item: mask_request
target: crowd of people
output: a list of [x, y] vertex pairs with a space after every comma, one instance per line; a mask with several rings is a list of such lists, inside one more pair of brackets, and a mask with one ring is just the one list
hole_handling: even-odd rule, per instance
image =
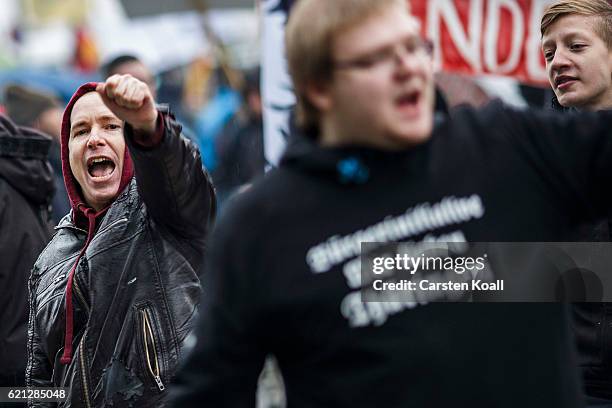
[[[421, 37], [419, 25], [405, 0], [297, 0], [286, 25], [286, 57], [297, 100], [292, 133], [280, 165], [265, 174], [258, 68], [245, 73], [241, 95], [244, 108], [225, 123], [214, 147], [218, 156], [213, 170], [203, 160], [198, 137], [159, 100], [156, 79], [138, 58], [124, 54], [101, 68], [103, 80], [81, 85], [65, 106], [51, 95], [16, 85], [5, 89], [5, 113], [0, 118], [0, 276], [4, 291], [0, 307], [0, 387], [65, 387], [67, 394], [62, 402], [27, 401], [29, 407], [144, 407], [255, 406], [259, 379], [266, 360], [272, 354], [280, 372], [288, 407], [612, 407], [612, 308], [606, 303], [457, 303], [365, 302], [361, 295], [365, 283], [355, 267], [363, 242], [428, 241], [502, 242], [611, 241], [612, 173], [612, 4], [607, 0], [561, 0], [547, 8], [541, 21], [542, 49], [553, 98], [550, 110], [516, 110], [496, 100], [480, 108], [465, 106], [449, 109], [435, 83], [430, 43]], [[453, 215], [414, 227], [407, 223], [442, 205]]]

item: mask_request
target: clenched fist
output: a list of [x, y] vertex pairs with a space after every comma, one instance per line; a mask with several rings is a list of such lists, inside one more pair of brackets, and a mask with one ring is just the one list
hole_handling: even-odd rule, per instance
[[106, 106], [120, 119], [131, 125], [134, 130], [140, 133], [152, 134], [155, 130], [158, 114], [151, 92], [146, 84], [128, 74], [129, 75], [114, 75], [108, 78], [105, 82], [98, 84], [96, 90], [101, 96]]

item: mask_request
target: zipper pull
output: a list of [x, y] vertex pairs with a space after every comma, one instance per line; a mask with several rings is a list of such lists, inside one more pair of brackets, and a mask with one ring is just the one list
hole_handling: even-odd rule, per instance
[[155, 381], [160, 391], [164, 391], [165, 390], [165, 386], [162, 381], [159, 375], [155, 375], [157, 376], [154, 376]]

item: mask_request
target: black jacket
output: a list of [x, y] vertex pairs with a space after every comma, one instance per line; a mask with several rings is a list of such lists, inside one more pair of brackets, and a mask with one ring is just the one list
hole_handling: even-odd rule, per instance
[[[601, 398], [612, 399], [612, 303], [575, 303], [573, 307], [573, 325], [576, 336], [578, 351], [578, 360], [582, 370], [586, 395]], [[612, 242], [612, 221], [609, 215], [598, 220], [580, 225], [571, 236], [572, 240], [591, 242]], [[578, 112], [574, 109], [562, 107], [554, 97], [552, 103], [554, 110], [571, 114]]]
[[263, 176], [266, 164], [264, 153], [263, 130], [261, 118], [250, 117], [242, 121], [236, 117], [225, 128], [223, 133], [216, 139], [215, 146], [218, 157], [218, 164], [212, 175], [219, 199], [223, 201], [238, 188], [252, 182], [255, 178]]
[[133, 145], [130, 128], [126, 125], [126, 141], [135, 167], [135, 177], [108, 209], [77, 267], [73, 283], [74, 315], [73, 359], [67, 366], [60, 363], [64, 342], [66, 282], [69, 272], [85, 243], [87, 232], [74, 224], [72, 212], [59, 223], [56, 234], [40, 256], [34, 268], [30, 282], [30, 314], [27, 381], [30, 386], [70, 386], [66, 407], [155, 407], [163, 405], [169, 384], [184, 350], [185, 340], [191, 330], [200, 292], [198, 274], [203, 256], [205, 235], [214, 216], [215, 208], [214, 192], [195, 146], [180, 135], [180, 126], [168, 116], [164, 116], [165, 129], [162, 144], [152, 149], [143, 149]]
[[[593, 115], [576, 118], [512, 111], [494, 103], [481, 111], [462, 109], [440, 124], [428, 142], [407, 151], [390, 153], [364, 148], [321, 148], [305, 138], [290, 146], [280, 167], [230, 203], [214, 230], [204, 284], [207, 291], [201, 311], [195, 350], [176, 380], [175, 408], [208, 406], [239, 407], [254, 406], [256, 381], [267, 353], [276, 355], [286, 386], [288, 407], [578, 407], [582, 403], [567, 309], [564, 304], [505, 304], [435, 303], [420, 307], [399, 303], [361, 303], [358, 259], [360, 238], [378, 241], [388, 233], [400, 241], [410, 240], [463, 238], [469, 241], [558, 241], [582, 216], [601, 214], [612, 205], [612, 116]], [[393, 218], [434, 207], [442, 202], [455, 206], [456, 222], [441, 223], [420, 217], [421, 232], [407, 235], [402, 232], [413, 227], [394, 225]]]
[[51, 237], [49, 206], [54, 190], [53, 177], [46, 157], [52, 140], [30, 129], [16, 127], [5, 117], [0, 115], [0, 286], [2, 293], [0, 300], [0, 386], [23, 385], [26, 359], [27, 299], [27, 280], [36, 259]]

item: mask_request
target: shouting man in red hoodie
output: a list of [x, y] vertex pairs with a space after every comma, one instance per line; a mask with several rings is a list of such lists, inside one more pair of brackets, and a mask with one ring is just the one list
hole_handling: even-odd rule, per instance
[[[28, 363], [26, 378], [29, 387], [69, 387], [65, 402], [73, 407], [132, 406], [158, 406], [164, 403], [166, 385], [173, 376], [190, 330], [200, 291], [198, 274], [204, 249], [204, 238], [216, 211], [214, 192], [196, 147], [180, 134], [181, 128], [164, 109], [157, 107], [146, 84], [128, 75], [115, 75], [103, 83], [88, 83], [79, 88], [64, 111], [61, 146], [64, 178], [73, 210], [59, 223], [55, 236], [36, 262], [30, 281], [30, 315], [28, 333]], [[29, 401], [33, 406], [44, 406], [38, 401]]]

